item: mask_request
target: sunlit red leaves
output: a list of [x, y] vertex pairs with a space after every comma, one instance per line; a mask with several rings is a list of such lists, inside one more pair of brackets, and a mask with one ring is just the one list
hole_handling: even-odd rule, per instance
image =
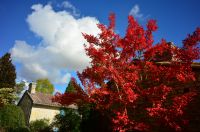
[[183, 41], [184, 47], [187, 48], [197, 45], [200, 41], [200, 28], [199, 27], [197, 28], [196, 29], [193, 33], [194, 34], [189, 34], [187, 38], [184, 40]]
[[180, 70], [181, 71], [177, 72], [176, 77], [178, 81], [182, 82], [195, 81], [196, 80], [194, 74], [195, 73], [193, 73], [191, 68], [186, 66], [180, 66]]
[[160, 119], [160, 121], [165, 123], [167, 125], [173, 128], [177, 131], [181, 131], [181, 127], [179, 125], [176, 121], [176, 120], [180, 120], [184, 123], [182, 124], [186, 124], [189, 122], [183, 118], [184, 119], [179, 118], [183, 115], [185, 106], [189, 103], [196, 94], [192, 92], [186, 94], [177, 96], [172, 99], [173, 100], [173, 104], [167, 108], [166, 108], [160, 103], [159, 103], [152, 108], [147, 108], [148, 113], [149, 115]]
[[126, 83], [125, 85], [124, 83], [123, 89], [124, 87], [124, 91], [126, 96], [124, 96], [128, 98], [128, 100], [127, 98], [128, 102], [132, 103], [137, 100], [138, 96], [138, 94], [134, 92], [133, 88], [134, 86], [130, 83]]
[[113, 119], [113, 121], [116, 126], [115, 130], [117, 131], [124, 132], [129, 129], [126, 128], [128, 124], [130, 127], [129, 123], [130, 123], [128, 116], [125, 111], [122, 113], [118, 112], [116, 113], [116, 117], [117, 118]]
[[184, 107], [188, 105], [187, 104], [192, 100], [192, 98], [197, 94], [193, 92], [190, 92], [188, 93], [174, 97], [173, 100], [173, 104], [171, 109], [170, 110], [173, 114], [174, 112], [176, 116], [184, 114], [183, 113]]
[[92, 43], [93, 44], [98, 45], [99, 41], [98, 38], [92, 35], [85, 34], [83, 33], [84, 38], [87, 38], [88, 43]]
[[147, 29], [145, 33], [146, 43], [147, 48], [151, 47], [153, 43], [154, 42], [152, 33], [158, 29], [156, 28], [158, 28], [155, 20], [149, 20], [147, 24]]
[[194, 59], [196, 60], [200, 58], [200, 52], [199, 45], [198, 45], [200, 41], [200, 28], [196, 28], [196, 30], [192, 33], [194, 34], [189, 34], [187, 38], [184, 41], [183, 39], [183, 43], [184, 49], [180, 51], [179, 55], [181, 58], [181, 59], [186, 61], [188, 60], [190, 61]]
[[109, 19], [110, 23], [109, 24], [109, 29], [114, 30], [115, 26], [115, 14], [113, 12], [111, 15], [110, 13]]
[[[155, 20], [150, 20], [147, 24], [146, 30], [131, 16], [128, 17], [128, 25], [125, 36], [122, 38], [114, 32], [115, 24], [115, 17], [113, 13], [109, 18], [111, 23], [108, 27], [102, 24], [97, 25], [101, 32], [98, 36], [83, 34], [89, 45], [85, 47], [86, 53], [91, 59], [91, 66], [86, 68], [82, 73], [78, 73], [79, 79], [81, 80], [85, 93], [81, 90], [74, 94], [57, 94], [55, 100], [61, 104], [66, 105], [73, 101], [78, 103], [82, 100], [87, 102], [96, 104], [96, 109], [101, 110], [106, 109], [116, 114], [113, 117], [113, 129], [121, 132], [126, 131], [140, 130], [141, 131], [151, 131], [153, 125], [146, 120], [154, 119], [158, 126], [163, 123], [177, 131], [181, 130], [180, 124], [177, 120], [185, 121], [182, 117], [185, 107], [191, 100], [195, 93], [183, 93], [185, 83], [196, 81], [191, 67], [192, 61], [199, 58], [199, 50], [198, 45], [200, 41], [200, 28], [197, 28], [195, 32], [187, 37], [183, 42], [183, 48], [179, 48], [163, 40], [156, 45], [152, 45], [154, 41], [152, 33], [158, 28]], [[126, 112], [128, 111], [141, 112], [148, 113], [140, 120], [136, 117], [140, 113], [131, 114]]]
[[148, 49], [144, 54], [144, 56], [146, 61], [170, 61], [172, 57], [173, 50], [174, 50], [169, 43], [168, 43], [164, 40], [163, 39], [160, 43]]
[[125, 109], [124, 111], [118, 112], [116, 112], [116, 118], [114, 119], [113, 120], [115, 127], [114, 126], [114, 131], [124, 132], [132, 130], [142, 131], [145, 132], [149, 130], [149, 126], [146, 124], [142, 122], [137, 122], [129, 119], [128, 115], [127, 114]]
[[147, 24], [147, 29], [150, 31], [156, 31], [158, 28], [156, 22], [156, 20], [149, 20]]

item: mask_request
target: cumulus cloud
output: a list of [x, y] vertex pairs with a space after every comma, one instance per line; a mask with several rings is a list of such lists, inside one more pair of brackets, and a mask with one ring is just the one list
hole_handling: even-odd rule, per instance
[[[27, 20], [30, 29], [35, 35], [42, 40], [37, 44], [31, 45], [27, 42], [23, 40], [16, 40], [14, 46], [11, 50], [12, 58], [13, 60], [21, 65], [19, 72], [20, 77], [33, 81], [39, 78], [49, 78], [52, 82], [57, 83], [66, 83], [71, 76], [69, 72], [72, 71], [81, 71], [87, 66], [89, 66], [90, 59], [86, 56], [83, 45], [86, 42], [82, 35], [82, 32], [96, 35], [100, 32], [96, 25], [98, 23], [99, 23], [97, 19], [93, 17], [88, 17], [76, 18], [70, 13], [65, 10], [61, 11], [55, 11], [50, 4], [45, 5], [37, 4], [31, 7], [33, 11], [28, 15]], [[65, 6], [72, 7], [69, 4], [65, 3]]]
[[136, 18], [140, 18], [138, 19], [143, 18], [143, 14], [140, 12], [140, 8], [139, 5], [135, 4], [132, 8], [130, 12], [129, 11], [129, 15], [131, 15], [135, 17]]

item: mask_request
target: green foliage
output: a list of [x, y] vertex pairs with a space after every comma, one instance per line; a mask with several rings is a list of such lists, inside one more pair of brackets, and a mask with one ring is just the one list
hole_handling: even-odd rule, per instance
[[12, 91], [15, 91], [11, 88], [0, 88], [0, 106], [6, 105], [12, 103], [16, 98], [16, 96], [14, 92]]
[[39, 92], [50, 94], [53, 94], [54, 90], [54, 85], [49, 81], [50, 80], [46, 78], [44, 79], [38, 79], [36, 83], [37, 83], [36, 87], [36, 91]]
[[10, 88], [14, 88], [15, 84], [16, 74], [15, 70], [15, 66], [12, 63], [11, 57], [10, 53], [6, 53], [3, 57], [0, 58], [0, 88], [6, 88], [4, 87], [8, 88], [6, 87]]
[[10, 103], [12, 103], [16, 98], [14, 94], [14, 90], [16, 75], [15, 68], [13, 64], [12, 63], [11, 57], [10, 53], [6, 53], [3, 57], [0, 58], [0, 106]]
[[59, 132], [67, 132], [65, 131], [74, 132], [80, 132], [80, 126], [81, 120], [81, 116], [79, 115], [77, 110], [69, 108], [64, 108], [66, 109], [62, 109], [60, 114], [56, 115], [54, 122], [51, 124], [59, 129]]
[[92, 110], [93, 106], [91, 104], [87, 103], [86, 103], [82, 105], [81, 104], [78, 108], [78, 113], [79, 111], [80, 115], [82, 115], [82, 120], [88, 120], [90, 116], [90, 111]]
[[38, 120], [30, 122], [30, 128], [31, 132], [40, 132], [44, 131], [49, 128], [49, 120], [45, 119], [42, 119]]
[[91, 104], [85, 104], [78, 108], [78, 110], [74, 109], [66, 108], [61, 110], [61, 113], [57, 115], [56, 116], [52, 125], [58, 128], [59, 130], [59, 132], [94, 132], [105, 132], [112, 131], [111, 118], [110, 120], [109, 115], [113, 113], [111, 113], [104, 111], [103, 113], [97, 110], [93, 109], [94, 106]]
[[30, 132], [29, 128], [25, 126], [25, 127], [9, 128], [4, 129], [6, 128], [0, 128], [0, 132]]
[[30, 132], [29, 128], [27, 127], [19, 127], [15, 128], [10, 128], [7, 130], [5, 131], [8, 132]]
[[15, 86], [15, 90], [17, 94], [20, 94], [24, 88], [25, 84], [26, 83], [22, 81], [22, 82], [16, 84]]
[[[65, 92], [76, 92], [74, 85], [73, 87], [73, 83], [72, 78], [68, 84], [67, 88], [66, 88]], [[74, 83], [75, 83], [75, 82], [74, 81]], [[77, 84], [77, 86], [78, 86], [78, 85]]]
[[2, 107], [0, 107], [0, 128], [4, 128], [6, 130], [11, 130], [11, 129], [13, 130], [19, 128], [24, 128], [25, 126], [25, 121], [24, 114], [21, 108], [17, 106], [13, 105], [6, 105]]

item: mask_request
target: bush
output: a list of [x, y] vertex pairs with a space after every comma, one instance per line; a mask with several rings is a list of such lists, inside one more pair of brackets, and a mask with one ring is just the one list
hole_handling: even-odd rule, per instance
[[2, 106], [6, 105], [11, 104], [13, 101], [17, 99], [17, 98], [14, 92], [13, 88], [0, 88], [0, 106], [4, 107]]
[[65, 131], [73, 132], [80, 132], [80, 127], [81, 119], [80, 115], [79, 115], [77, 110], [69, 108], [64, 108], [62, 109], [60, 114], [56, 115], [54, 122], [52, 123], [52, 127], [53, 126], [59, 129], [59, 132], [67, 132]]
[[0, 107], [0, 128], [4, 128], [6, 130], [11, 129], [15, 130], [13, 129], [20, 128], [24, 128], [25, 126], [25, 121], [24, 114], [21, 108], [17, 106], [13, 105], [6, 105], [2, 107]]
[[17, 128], [11, 128], [6, 131], [7, 132], [30, 132], [29, 128], [27, 127], [19, 127]]
[[30, 128], [31, 132], [39, 132], [46, 131], [50, 131], [49, 124], [49, 120], [45, 119], [41, 119], [39, 120], [31, 121], [30, 124]]

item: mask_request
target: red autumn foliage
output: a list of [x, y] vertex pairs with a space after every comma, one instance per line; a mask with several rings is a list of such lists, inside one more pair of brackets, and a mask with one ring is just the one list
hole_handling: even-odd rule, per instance
[[[91, 66], [86, 68], [82, 73], [78, 73], [79, 78], [81, 81], [85, 91], [79, 90], [75, 93], [56, 94], [55, 101], [65, 105], [75, 102], [79, 104], [86, 102], [95, 104], [95, 108], [101, 111], [108, 110], [112, 112], [113, 126], [113, 131], [131, 131], [135, 130], [142, 131], [155, 131], [157, 126], [162, 126], [176, 131], [180, 131], [182, 130], [181, 126], [186, 124], [187, 120], [183, 118], [185, 108], [195, 95], [195, 87], [191, 87], [189, 92], [184, 92], [184, 84], [190, 83], [196, 80], [192, 71], [191, 65], [193, 61], [200, 58], [198, 45], [200, 41], [200, 28], [197, 28], [195, 32], [187, 37], [183, 42], [183, 48], [178, 48], [168, 43], [163, 39], [160, 43], [154, 45], [153, 42], [154, 42], [152, 33], [157, 30], [156, 20], [152, 20], [148, 21], [146, 30], [131, 16], [128, 17], [128, 25], [125, 36], [121, 37], [114, 32], [115, 24], [115, 17], [113, 13], [109, 18], [111, 23], [108, 27], [102, 24], [97, 24], [101, 32], [98, 36], [83, 34], [89, 45], [85, 45], [86, 54], [91, 58]], [[171, 65], [161, 65], [157, 63], [159, 61], [169, 61]]]

